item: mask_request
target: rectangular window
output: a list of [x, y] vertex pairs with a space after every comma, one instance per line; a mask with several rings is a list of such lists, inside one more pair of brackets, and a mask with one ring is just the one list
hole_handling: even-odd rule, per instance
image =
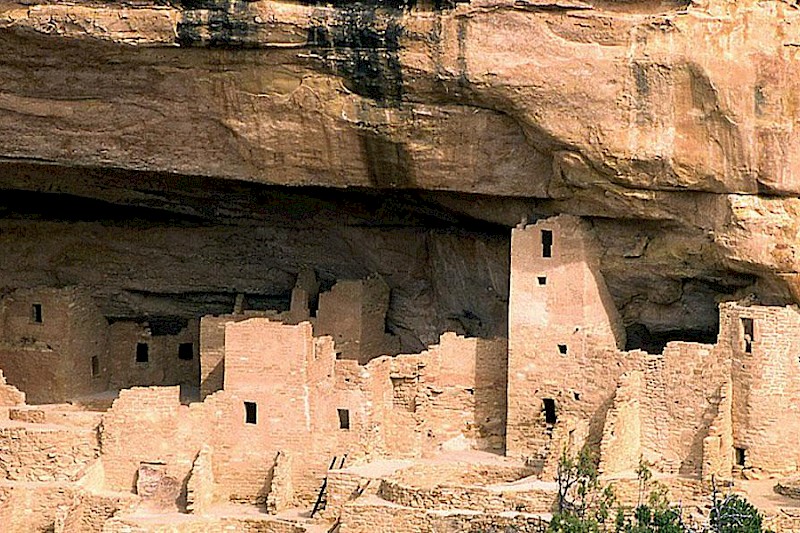
[[752, 353], [752, 347], [754, 340], [754, 322], [752, 318], [741, 318], [745, 354], [746, 353]]
[[558, 344], [558, 350], [561, 355], [567, 355], [568, 351], [568, 348], [566, 344]]
[[546, 285], [547, 281], [547, 278], [544, 276], [539, 276], [538, 278], [537, 276], [538, 285], [542, 286]]
[[143, 343], [139, 342], [141, 343], [137, 343], [136, 350], [136, 356], [135, 361], [138, 363], [145, 363], [149, 362], [149, 346], [147, 343]]
[[33, 304], [31, 311], [31, 319], [33, 323], [43, 323], [43, 315], [42, 304]]
[[257, 424], [257, 404], [254, 402], [244, 402], [245, 414], [245, 424]]
[[736, 447], [734, 448], [735, 458], [735, 462], [737, 466], [745, 467], [746, 458], [746, 451], [744, 448]]
[[348, 409], [337, 409], [339, 421], [339, 428], [343, 430], [350, 430], [350, 417]]
[[192, 360], [194, 357], [194, 348], [193, 343], [180, 343], [178, 349], [178, 358], [181, 360]]
[[552, 257], [553, 233], [551, 230], [541, 230], [542, 256], [541, 257], [548, 258]]
[[98, 356], [92, 356], [91, 359], [91, 373], [92, 377], [96, 377], [99, 375], [100, 371], [99, 360]]
[[545, 419], [546, 423], [552, 425], [556, 423], [557, 421], [555, 400], [550, 398], [544, 398], [543, 401], [543, 410], [545, 415]]

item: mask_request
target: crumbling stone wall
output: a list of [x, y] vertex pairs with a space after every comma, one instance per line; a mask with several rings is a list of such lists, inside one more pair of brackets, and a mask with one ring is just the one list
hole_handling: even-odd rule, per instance
[[180, 404], [178, 386], [168, 387], [139, 387], [122, 390], [109, 411], [104, 415], [101, 439], [106, 487], [111, 490], [130, 491], [135, 490], [137, 473], [142, 462], [162, 462], [166, 464], [168, 474], [181, 482], [188, 476], [203, 440], [208, 433], [202, 404], [192, 404], [191, 408]]
[[203, 514], [214, 504], [216, 490], [213, 475], [213, 449], [205, 443], [201, 448], [193, 464], [192, 471], [187, 483], [187, 512], [194, 514]]
[[36, 424], [14, 424], [0, 428], [0, 476], [4, 479], [16, 481], [48, 482], [57, 481], [75, 481], [85, 468], [98, 457], [99, 452], [96, 432], [92, 429], [85, 429], [62, 426], [48, 426]]
[[2, 371], [0, 369], [0, 407], [11, 407], [25, 404], [26, 398], [25, 394], [12, 385], [8, 384]]

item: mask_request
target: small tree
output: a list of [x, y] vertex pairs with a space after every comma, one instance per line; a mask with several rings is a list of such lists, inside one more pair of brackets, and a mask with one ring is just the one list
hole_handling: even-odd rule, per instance
[[756, 508], [741, 496], [734, 494], [728, 494], [720, 499], [715, 478], [712, 478], [712, 506], [709, 517], [709, 524], [707, 529], [713, 533], [772, 533], [767, 530], [763, 530], [763, 518]]
[[615, 525], [615, 533], [682, 533], [692, 531], [689, 527], [683, 523], [681, 511], [670, 504], [667, 496], [668, 492], [666, 487], [659, 483], [652, 481], [652, 475], [648, 463], [641, 458], [636, 471], [639, 484], [639, 494], [637, 504], [632, 514], [626, 512], [624, 508], [618, 509]]
[[610, 488], [601, 488], [595, 460], [587, 448], [583, 448], [577, 457], [570, 457], [564, 451], [560, 459], [557, 471], [558, 496], [557, 509], [547, 531], [557, 533], [595, 533], [601, 531], [601, 527], [609, 517], [614, 498]]

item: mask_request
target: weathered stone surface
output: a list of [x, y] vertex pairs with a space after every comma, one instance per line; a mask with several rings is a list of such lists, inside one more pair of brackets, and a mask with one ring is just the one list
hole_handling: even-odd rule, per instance
[[[522, 218], [567, 213], [593, 218], [606, 251], [601, 265], [625, 322], [643, 324], [653, 331], [714, 329], [716, 300], [753, 293], [764, 302], [797, 301], [800, 260], [791, 250], [799, 228], [795, 214], [800, 184], [795, 111], [798, 12], [785, 2], [658, 2], [474, 0], [470, 2], [319, 2], [225, 2], [210, 0], [170, 4], [0, 3], [0, 158], [0, 182], [4, 188], [64, 193], [191, 215], [212, 204], [202, 215], [215, 223], [252, 216], [252, 207], [196, 192], [193, 200], [182, 192], [191, 175], [276, 185], [412, 190], [440, 208], [508, 228]], [[501, 324], [457, 295], [445, 315], [467, 311]], [[211, 291], [206, 285], [168, 280], [164, 292]], [[423, 332], [413, 325], [415, 339], [430, 341], [445, 328]], [[266, 283], [258, 292], [273, 295], [290, 282]], [[293, 275], [299, 267], [283, 263], [273, 266]], [[472, 265], [484, 259], [467, 254], [462, 259]], [[390, 315], [406, 304], [393, 300]], [[358, 238], [359, 254], [369, 244]], [[220, 292], [235, 292], [231, 281]], [[446, 271], [461, 268], [448, 260]]]

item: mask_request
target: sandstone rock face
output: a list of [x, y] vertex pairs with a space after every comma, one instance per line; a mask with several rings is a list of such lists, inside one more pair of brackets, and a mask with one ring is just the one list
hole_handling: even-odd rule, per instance
[[[660, 332], [691, 330], [714, 332], [717, 300], [750, 294], [767, 303], [800, 301], [800, 258], [795, 254], [800, 168], [797, 110], [800, 13], [790, 3], [712, 0], [689, 3], [647, 0], [524, 0], [316, 2], [185, 0], [182, 4], [26, 2], [0, 2], [0, 187], [33, 192], [25, 206], [9, 201], [0, 237], [13, 258], [1, 265], [5, 286], [84, 283], [98, 288], [111, 314], [152, 313], [139, 291], [157, 292], [172, 303], [201, 292], [204, 301], [239, 291], [269, 296], [285, 293], [301, 266], [310, 264], [329, 277], [359, 277], [379, 270], [394, 291], [390, 312], [410, 349], [430, 341], [454, 322], [488, 335], [504, 328], [508, 228], [524, 218], [567, 213], [590, 218], [605, 249], [602, 268], [625, 322]], [[67, 204], [78, 198], [131, 208], [131, 221], [146, 207], [165, 215], [146, 232], [137, 226], [119, 232], [97, 217], [79, 226], [76, 213], [30, 226], [30, 218], [54, 218], [37, 203], [44, 193], [59, 193]], [[304, 187], [284, 196], [263, 185]], [[121, 283], [133, 271], [153, 283]], [[333, 187], [367, 190], [368, 202], [349, 190], [333, 194]], [[274, 209], [274, 203], [299, 205], [295, 212]], [[402, 205], [403, 216], [387, 212], [388, 205]]]

